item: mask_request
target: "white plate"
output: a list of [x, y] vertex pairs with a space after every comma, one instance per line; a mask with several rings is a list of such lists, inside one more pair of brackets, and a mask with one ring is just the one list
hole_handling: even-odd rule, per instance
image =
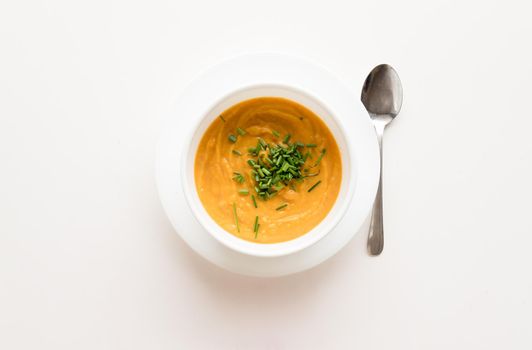
[[[371, 208], [377, 189], [379, 173], [379, 154], [376, 136], [368, 116], [358, 98], [344, 85], [328, 71], [309, 62], [295, 57], [273, 54], [256, 54], [241, 56], [225, 62], [207, 71], [193, 81], [184, 91], [168, 114], [164, 124], [158, 147], [156, 170], [157, 183], [162, 204], [174, 228], [193, 250], [216, 265], [236, 273], [264, 277], [285, 275], [305, 270], [315, 266], [337, 253], [359, 230]], [[241, 254], [226, 247], [213, 238], [196, 220], [186, 202], [182, 187], [179, 169], [184, 140], [196, 123], [216, 101], [234, 91], [258, 84], [277, 84], [295, 87], [317, 97], [336, 112], [337, 117], [341, 118], [346, 132], [351, 140], [357, 163], [357, 183], [353, 199], [345, 216], [331, 232], [315, 244], [299, 252], [286, 256], [271, 258], [262, 258]]]

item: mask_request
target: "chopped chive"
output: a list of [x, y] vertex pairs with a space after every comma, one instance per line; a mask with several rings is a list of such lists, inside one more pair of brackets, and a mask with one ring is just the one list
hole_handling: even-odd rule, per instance
[[267, 143], [261, 138], [258, 139], [258, 140], [261, 146], [265, 149], [267, 147]]
[[259, 218], [260, 217], [256, 216], [254, 224], [254, 228], [253, 230], [255, 234], [255, 238], [257, 238], [258, 232], [260, 225], [258, 222], [259, 222]]
[[274, 136], [278, 138], [279, 136], [280, 138], [280, 133], [278, 131], [274, 130], [273, 129], [272, 133]]
[[291, 137], [291, 136], [290, 132], [289, 134], [287, 134], [283, 140], [284, 143], [287, 144], [288, 144], [289, 141]]
[[314, 148], [318, 146], [316, 144], [310, 143], [311, 144], [306, 144], [306, 147], [310, 148]]
[[233, 204], [233, 212], [234, 216], [237, 229], [238, 232], [240, 232], [239, 226], [238, 215], [237, 217], [236, 205], [234, 201]]
[[296, 147], [303, 147], [306, 145], [303, 143], [298, 141], [298, 142], [295, 143]]
[[251, 166], [253, 167], [255, 164], [255, 163], [252, 159], [248, 159], [247, 163]]
[[281, 184], [279, 185], [278, 185], [274, 187], [276, 191], [279, 191], [285, 187]]
[[240, 128], [237, 128], [237, 130], [238, 134], [242, 136], [246, 134], [246, 131]]
[[219, 115], [219, 117], [222, 121], [223, 122], [225, 123], [226, 121], [222, 115]]
[[260, 217], [256, 216], [254, 224], [254, 227], [255, 239], [257, 238], [259, 227], [260, 229], [260, 224], [258, 223], [259, 219], [259, 218]]
[[251, 195], [252, 200], [255, 208], [258, 208], [256, 200], [254, 195]]
[[244, 176], [241, 173], [237, 172], [232, 173], [234, 174], [232, 178], [235, 182], [240, 183], [240, 184], [244, 182], [245, 180]]
[[232, 142], [232, 143], [236, 143], [237, 139], [237, 137], [235, 135], [231, 134], [228, 136], [228, 140]]
[[326, 152], [326, 149], [322, 149], [320, 156], [319, 156], [317, 161], [314, 166], [320, 165], [319, 164], [321, 161]]
[[238, 194], [247, 195], [249, 194], [249, 190], [245, 189], [240, 189], [238, 192], [240, 193]]
[[242, 154], [240, 151], [236, 150], [232, 150], [232, 153], [236, 155], [241, 156]]
[[321, 180], [320, 180], [317, 182], [312, 186], [311, 186], [307, 192], [310, 192], [315, 188], [321, 183]]
[[285, 203], [276, 208], [277, 211], [279, 211], [283, 209], [289, 205], [286, 203]]

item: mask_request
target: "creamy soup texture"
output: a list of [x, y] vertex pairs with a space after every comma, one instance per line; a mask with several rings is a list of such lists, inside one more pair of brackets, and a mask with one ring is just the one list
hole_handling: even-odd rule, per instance
[[275, 243], [287, 241], [305, 234], [321, 222], [333, 207], [340, 189], [342, 178], [341, 155], [334, 137], [323, 121], [309, 109], [291, 100], [274, 97], [261, 97], [244, 101], [229, 108], [213, 121], [201, 139], [195, 158], [195, 180], [197, 192], [204, 207], [213, 220], [229, 233], [246, 240], [259, 243]]

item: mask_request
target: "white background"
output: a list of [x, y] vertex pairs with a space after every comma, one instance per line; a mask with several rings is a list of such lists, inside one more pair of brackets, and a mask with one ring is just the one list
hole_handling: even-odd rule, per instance
[[[500, 349], [532, 349], [532, 142], [531, 138], [532, 12], [528, 1], [259, 1], [4, 1], [0, 5], [0, 349]], [[227, 273], [196, 256], [172, 230], [161, 208], [154, 183], [154, 155], [162, 114], [176, 95], [199, 71], [225, 58], [249, 51], [285, 52], [308, 57], [328, 67], [353, 87], [353, 103], [359, 103], [358, 96], [364, 77], [373, 66], [384, 61], [395, 66], [403, 81], [405, 93], [403, 112], [385, 134], [385, 209], [386, 244], [384, 255], [372, 259], [365, 253], [365, 234], [360, 234], [334, 258], [306, 273], [275, 279], [255, 279]]]

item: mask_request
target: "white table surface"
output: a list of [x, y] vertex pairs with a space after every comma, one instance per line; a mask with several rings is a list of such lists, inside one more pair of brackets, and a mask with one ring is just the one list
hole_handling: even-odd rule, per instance
[[[261, 1], [84, 1], [33, 0], [0, 2], [0, 349], [487, 349], [532, 349], [532, 138], [532, 88], [532, 8], [527, 1]], [[201, 70], [225, 58], [249, 51], [273, 51], [297, 54], [324, 64], [354, 87], [354, 104], [366, 73], [377, 63], [388, 62], [396, 67], [404, 83], [405, 99], [402, 113], [387, 132], [385, 142], [385, 253], [376, 259], [366, 256], [364, 234], [358, 234], [342, 252], [313, 270], [279, 279], [256, 279], [227, 273], [196, 256], [173, 231], [161, 208], [154, 183], [154, 155], [162, 114], [176, 94]]]

